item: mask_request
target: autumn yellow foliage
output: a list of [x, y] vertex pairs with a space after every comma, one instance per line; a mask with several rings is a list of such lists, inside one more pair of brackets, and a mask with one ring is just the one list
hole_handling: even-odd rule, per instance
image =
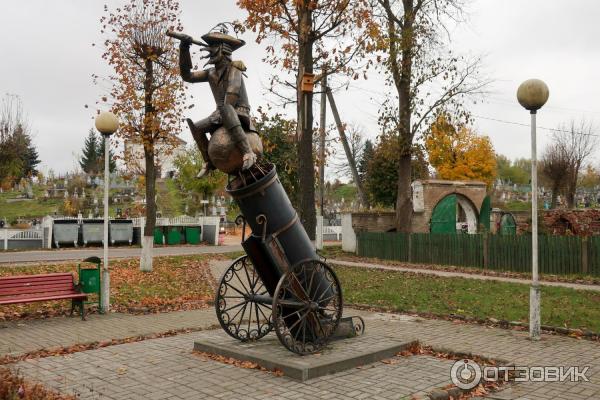
[[425, 145], [429, 158], [429, 162], [435, 169], [440, 179], [455, 180], [473, 180], [484, 181], [490, 188], [496, 175], [496, 158], [493, 146], [488, 136], [477, 135], [472, 129], [466, 126], [455, 126], [448, 116], [441, 114], [432, 125], [425, 139]]

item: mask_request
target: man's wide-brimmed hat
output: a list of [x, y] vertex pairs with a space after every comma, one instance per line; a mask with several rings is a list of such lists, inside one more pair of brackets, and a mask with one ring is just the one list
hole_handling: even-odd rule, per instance
[[202, 38], [210, 47], [222, 44], [226, 44], [234, 51], [240, 48], [246, 44], [244, 40], [239, 39], [222, 32], [210, 32], [202, 36]]

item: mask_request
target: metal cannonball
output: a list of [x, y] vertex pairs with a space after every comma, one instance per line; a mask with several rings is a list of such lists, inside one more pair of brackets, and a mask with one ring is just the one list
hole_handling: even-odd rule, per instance
[[[243, 156], [237, 146], [232, 140], [227, 130], [223, 126], [211, 135], [208, 148], [209, 157], [215, 167], [225, 173], [232, 174], [240, 170], [243, 162], [242, 158]], [[259, 157], [263, 151], [262, 142], [258, 134], [248, 131], [247, 136], [251, 148]]]

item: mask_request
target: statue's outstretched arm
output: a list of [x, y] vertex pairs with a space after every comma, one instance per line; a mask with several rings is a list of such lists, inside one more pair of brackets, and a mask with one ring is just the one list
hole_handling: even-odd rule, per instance
[[191, 47], [187, 43], [182, 41], [180, 44], [180, 74], [183, 80], [190, 83], [199, 82], [204, 82], [208, 80], [208, 71], [204, 70], [200, 71], [192, 71], [192, 64], [191, 57], [189, 49]]

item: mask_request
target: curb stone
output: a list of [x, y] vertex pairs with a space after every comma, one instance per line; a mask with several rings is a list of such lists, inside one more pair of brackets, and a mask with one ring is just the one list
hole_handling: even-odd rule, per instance
[[[491, 324], [491, 326], [503, 329], [520, 328], [529, 328], [528, 322], [501, 320], [489, 317], [484, 319], [454, 314], [440, 314], [420, 312], [413, 310], [400, 310], [389, 307], [373, 306], [373, 305], [358, 303], [349, 303], [345, 305], [353, 308], [387, 313], [413, 315], [421, 318], [432, 319], [437, 319], [449, 321], [462, 321], [469, 323], [482, 325]], [[547, 325], [541, 325], [540, 327], [543, 332], [550, 334], [555, 334], [565, 336], [580, 336], [591, 341], [600, 341], [600, 332], [597, 332], [575, 328], [556, 327]]]

